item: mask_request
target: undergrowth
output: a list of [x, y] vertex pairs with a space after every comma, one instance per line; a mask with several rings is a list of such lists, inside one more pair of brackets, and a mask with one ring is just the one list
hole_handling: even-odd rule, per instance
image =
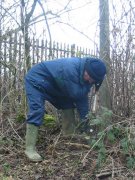
[[113, 115], [112, 111], [111, 111], [106, 108], [102, 108], [102, 113], [96, 117], [91, 114], [89, 114], [89, 118], [91, 119], [90, 123], [93, 128], [94, 135], [92, 135], [91, 147], [92, 145], [93, 147], [93, 149], [98, 152], [97, 167], [100, 168], [105, 162], [106, 164], [107, 157], [112, 153], [111, 150], [113, 146], [117, 149], [117, 152], [118, 156], [121, 156], [125, 162], [125, 166], [130, 169], [134, 169], [135, 167], [135, 138], [131, 132], [131, 125], [129, 119], [128, 120], [120, 121], [116, 123], [113, 123]]

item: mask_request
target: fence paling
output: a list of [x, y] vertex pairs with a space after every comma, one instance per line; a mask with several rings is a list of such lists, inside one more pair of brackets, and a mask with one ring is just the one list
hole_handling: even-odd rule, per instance
[[[26, 70], [25, 67], [24, 46], [24, 40], [23, 36], [18, 36], [17, 32], [16, 34], [3, 38], [1, 44], [1, 61], [0, 66], [1, 65], [0, 69], [1, 73], [2, 86], [0, 91], [1, 97], [1, 101], [3, 97], [8, 96], [6, 97], [4, 102], [10, 104], [9, 99], [11, 102], [11, 98], [13, 98], [14, 104], [21, 101], [20, 98], [22, 98], [23, 88], [23, 84], [24, 74]], [[39, 62], [43, 60], [47, 60], [55, 58], [64, 58], [74, 56], [82, 57], [85, 56], [90, 56], [90, 54], [91, 50], [85, 49], [80, 47], [76, 47], [75, 45], [64, 44], [56, 42], [51, 43], [52, 44], [52, 49], [50, 49], [50, 42], [46, 40], [42, 40], [36, 39], [33, 37], [30, 42], [31, 42], [30, 47], [30, 53], [31, 65], [32, 65]]]
[[[17, 96], [22, 97], [23, 88], [22, 83], [23, 85], [23, 81], [25, 70], [24, 47], [24, 41], [23, 37], [16, 34], [8, 36], [8, 38], [4, 38], [1, 44], [1, 58], [2, 64], [0, 64], [1, 78], [2, 83], [1, 92], [1, 99], [12, 90], [17, 92]], [[113, 109], [117, 114], [117, 112], [121, 115], [125, 114], [126, 116], [130, 112], [131, 108], [134, 108], [134, 100], [135, 98], [131, 98], [131, 96], [134, 96], [134, 87], [133, 83], [135, 71], [135, 63], [130, 53], [128, 53], [128, 57], [123, 58], [122, 54], [119, 56], [117, 56], [114, 51], [112, 58], [110, 62], [111, 64], [111, 73], [109, 79], [110, 87], [112, 98]], [[29, 42], [31, 42], [30, 47], [30, 53], [31, 65], [39, 62], [43, 60], [47, 60], [55, 58], [59, 58], [75, 56], [76, 57], [92, 56], [97, 57], [98, 55], [98, 49], [96, 52], [89, 49], [80, 47], [73, 45], [59, 43], [54, 41], [52, 44], [52, 48], [50, 51], [50, 43], [46, 40], [38, 40], [34, 38]], [[17, 101], [17, 97], [15, 97], [15, 101]], [[126, 69], [128, 66], [128, 70]]]

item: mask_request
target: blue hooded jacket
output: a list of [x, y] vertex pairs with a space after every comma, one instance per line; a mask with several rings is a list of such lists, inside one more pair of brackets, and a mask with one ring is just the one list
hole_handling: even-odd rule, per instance
[[38, 88], [53, 99], [58, 103], [62, 103], [62, 108], [65, 109], [67, 108], [66, 100], [64, 105], [64, 100], [67, 99], [72, 102], [73, 102], [74, 106], [78, 109], [80, 116], [81, 120], [82, 118], [83, 120], [88, 113], [88, 92], [89, 92], [92, 85], [88, 83], [83, 81], [83, 75], [85, 63], [87, 58], [66, 58], [62, 59], [58, 59], [50, 61], [42, 61], [42, 62], [38, 64], [33, 66], [28, 72], [26, 76], [27, 81], [28, 81]]

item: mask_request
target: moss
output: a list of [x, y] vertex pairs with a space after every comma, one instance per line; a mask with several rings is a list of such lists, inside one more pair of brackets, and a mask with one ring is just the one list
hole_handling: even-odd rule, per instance
[[25, 119], [26, 119], [24, 114], [23, 113], [19, 113], [18, 115], [17, 113], [16, 120], [16, 121], [21, 123], [25, 121]]
[[46, 114], [44, 117], [44, 119], [43, 124], [48, 127], [54, 127], [56, 123], [56, 119], [54, 115], [52, 115]]

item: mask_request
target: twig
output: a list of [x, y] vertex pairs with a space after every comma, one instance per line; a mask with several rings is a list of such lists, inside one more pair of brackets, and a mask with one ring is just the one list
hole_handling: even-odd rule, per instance
[[75, 143], [69, 143], [71, 142], [67, 143], [64, 143], [64, 144], [78, 147], [79, 148], [83, 148], [90, 149], [90, 146], [88, 145]]
[[114, 164], [114, 160], [111, 156], [110, 158], [112, 159], [112, 178], [114, 178], [115, 172]]
[[119, 168], [114, 168], [113, 171], [109, 169], [104, 170], [100, 173], [95, 176], [98, 178], [99, 178], [113, 174], [119, 173], [125, 170], [125, 167], [121, 167]]
[[60, 132], [55, 142], [54, 143], [53, 147], [56, 147], [56, 145], [58, 142], [60, 138], [61, 134], [61, 132]]
[[10, 119], [8, 117], [8, 121], [11, 127], [15, 133], [22, 142], [24, 142], [24, 140], [19, 136], [17, 132], [14, 128], [12, 124]]
[[86, 159], [89, 154], [93, 149], [96, 145], [97, 143], [98, 145], [98, 142], [102, 139], [103, 135], [102, 135], [91, 148], [84, 157], [82, 161], [83, 165], [84, 164]]

